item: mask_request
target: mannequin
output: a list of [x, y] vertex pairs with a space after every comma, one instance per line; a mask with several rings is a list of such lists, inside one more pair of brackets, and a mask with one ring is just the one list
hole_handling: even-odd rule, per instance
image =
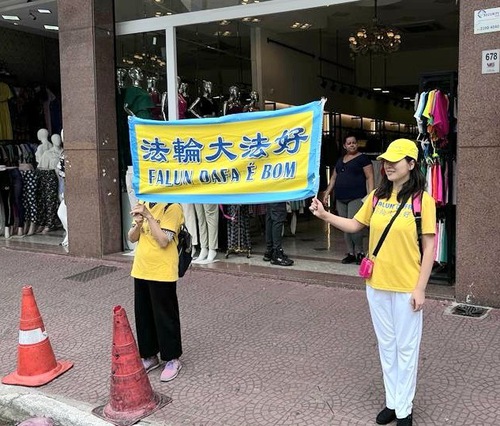
[[257, 91], [252, 91], [250, 94], [250, 100], [248, 104], [244, 106], [243, 111], [245, 112], [249, 112], [260, 111], [260, 108], [258, 104], [259, 102], [259, 95]]
[[[228, 223], [227, 228], [227, 245], [226, 258], [232, 253], [238, 254], [243, 252], [247, 252], [247, 257], [250, 257], [251, 250], [250, 231], [250, 213], [248, 205], [231, 204], [227, 206], [228, 215], [232, 218]], [[223, 109], [224, 115], [240, 113], [244, 110], [240, 100], [240, 92], [238, 86], [231, 86], [229, 89], [229, 96], [228, 100], [224, 102]]]
[[[151, 119], [151, 112], [154, 105], [148, 92], [140, 86], [143, 79], [143, 74], [141, 69], [137, 67], [129, 68], [128, 74], [132, 82], [132, 86], [125, 89], [124, 108], [128, 113], [144, 119]], [[123, 161], [126, 167], [126, 172], [125, 181], [128, 198], [130, 205], [125, 207], [131, 210], [132, 206], [136, 205], [138, 201], [132, 187], [132, 181], [133, 171], [130, 150], [130, 143], [127, 133], [127, 137], [123, 144], [125, 145], [121, 147], [124, 157]], [[129, 242], [125, 239], [133, 255], [135, 248], [135, 244]]]
[[198, 222], [199, 230], [200, 253], [193, 263], [213, 263], [217, 255], [218, 243], [218, 224], [219, 220], [218, 211], [218, 204], [195, 204], [195, 210]]
[[178, 88], [178, 103], [179, 119], [183, 119], [186, 118], [186, 115], [188, 103], [188, 93], [187, 95], [188, 84], [184, 82], [181, 82]]
[[38, 130], [37, 134], [37, 138], [41, 143], [38, 147], [35, 153], [36, 162], [39, 163], [44, 152], [50, 149], [51, 145], [49, 139], [49, 133], [47, 129], [42, 128]]
[[[65, 161], [64, 150], [62, 150], [60, 154], [59, 161], [57, 165], [57, 171], [59, 179], [59, 194], [60, 204], [58, 209], [57, 214], [63, 226], [65, 233], [63, 240], [60, 244], [64, 247], [68, 247], [69, 242], [68, 239], [67, 213], [67, 208], [65, 202], [64, 193], [65, 187], [64, 183], [65, 177]], [[63, 142], [63, 130], [61, 130], [61, 142]], [[55, 143], [53, 142], [55, 147], [57, 142]]]
[[[181, 203], [183, 210], [185, 220], [185, 224], [192, 237], [192, 243], [193, 247], [192, 252], [192, 257], [195, 258], [197, 257], [196, 248], [199, 244], [198, 228], [197, 227], [195, 205], [188, 203]], [[178, 86], [178, 103], [179, 119], [183, 119], [186, 118], [188, 99], [187, 91], [188, 87], [187, 83], [181, 81], [180, 77], [177, 78]]]
[[116, 72], [118, 91], [121, 92], [125, 87], [125, 78], [127, 77], [128, 73], [126, 69], [122, 68], [117, 68]]
[[161, 96], [156, 86], [157, 84], [158, 78], [154, 76], [149, 76], [151, 77], [147, 77], [147, 91], [151, 98], [151, 100], [154, 106], [151, 110], [151, 118], [157, 120], [162, 120], [161, 100]]
[[203, 80], [203, 94], [200, 98], [199, 96], [187, 110], [196, 117], [199, 118], [216, 117], [216, 108], [213, 101], [212, 96], [212, 89], [213, 87], [212, 82]]
[[231, 86], [229, 89], [229, 96], [228, 100], [224, 102], [223, 109], [223, 115], [233, 114], [243, 112], [243, 106], [240, 100], [240, 92], [238, 86]]
[[62, 144], [60, 135], [55, 134], [51, 136], [52, 148], [44, 151], [38, 163], [37, 173], [39, 176], [39, 187], [37, 199], [38, 201], [38, 217], [37, 222], [39, 226], [37, 232], [47, 233], [57, 225], [57, 211], [59, 204], [59, 181], [56, 171], [60, 156], [62, 152]]
[[[199, 232], [199, 238], [200, 252], [198, 256], [193, 262], [196, 263], [210, 263], [214, 261], [217, 255], [218, 243], [218, 228], [219, 220], [217, 204], [195, 204], [194, 206], [198, 224]], [[203, 95], [197, 98], [187, 110], [197, 118], [215, 117], [215, 113], [216, 109], [212, 99], [212, 83], [203, 79]]]
[[141, 118], [150, 119], [151, 117], [151, 110], [154, 106], [149, 93], [140, 86], [143, 79], [143, 74], [141, 69], [137, 67], [129, 68], [128, 74], [132, 82], [132, 86], [125, 89], [124, 107], [131, 111], [136, 116]]

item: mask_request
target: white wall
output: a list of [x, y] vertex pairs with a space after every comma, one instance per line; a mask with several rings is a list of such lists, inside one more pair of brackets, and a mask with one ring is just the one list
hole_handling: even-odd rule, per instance
[[[262, 31], [260, 39], [260, 49], [262, 57], [262, 98], [288, 104], [297, 105], [316, 100], [323, 96], [328, 98], [326, 109], [332, 111], [373, 118], [377, 118], [413, 124], [412, 112], [403, 108], [395, 107], [392, 103], [386, 104], [355, 95], [342, 94], [337, 91], [331, 91], [329, 84], [325, 90], [320, 86], [321, 80], [318, 76], [320, 72], [319, 60], [315, 59], [273, 43], [268, 43], [267, 38], [279, 40], [278, 35]], [[334, 78], [336, 71], [332, 65], [322, 64], [322, 74]], [[315, 48], [311, 46], [311, 52]]]

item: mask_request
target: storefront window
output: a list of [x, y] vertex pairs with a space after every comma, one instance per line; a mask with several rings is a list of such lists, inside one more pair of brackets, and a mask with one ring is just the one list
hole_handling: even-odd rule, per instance
[[274, 0], [152, 0], [146, 1], [140, 0], [115, 0], [115, 4], [116, 22], [120, 22], [138, 19], [192, 12], [236, 6], [240, 5], [243, 6], [255, 3], [269, 2]]

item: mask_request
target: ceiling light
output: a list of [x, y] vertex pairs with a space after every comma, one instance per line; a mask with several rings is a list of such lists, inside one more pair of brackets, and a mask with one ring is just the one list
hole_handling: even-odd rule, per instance
[[371, 23], [361, 27], [353, 34], [348, 39], [350, 48], [353, 54], [382, 53], [386, 54], [394, 52], [399, 49], [401, 42], [401, 35], [399, 31], [379, 24], [377, 16], [377, 0], [374, 0], [374, 16]]
[[403, 100], [408, 100], [408, 101], [412, 99], [409, 97], [403, 97]]
[[306, 30], [312, 27], [312, 24], [308, 23], [294, 22], [290, 27], [290, 28], [295, 29], [302, 29]]
[[59, 30], [59, 27], [55, 25], [44, 25], [44, 28], [48, 30], [52, 30], [57, 31]]
[[373, 90], [374, 91], [382, 91], [382, 88], [378, 87], [374, 87]]
[[18, 21], [20, 20], [19, 16], [15, 15], [2, 15], [2, 18], [5, 20]]
[[257, 23], [261, 21], [261, 19], [259, 18], [254, 18], [250, 21], [253, 23]]
[[387, 94], [391, 92], [388, 90], [382, 90], [383, 95], [384, 94]]
[[223, 20], [219, 22], [219, 25], [224, 26], [225, 26], [229, 25], [231, 21], [227, 20]]
[[38, 13], [43, 14], [50, 14], [52, 13], [51, 10], [47, 9], [38, 9], [38, 11], [37, 9]]
[[242, 18], [243, 23], [244, 22], [248, 22], [252, 20], [252, 18], [250, 17], [246, 17]]

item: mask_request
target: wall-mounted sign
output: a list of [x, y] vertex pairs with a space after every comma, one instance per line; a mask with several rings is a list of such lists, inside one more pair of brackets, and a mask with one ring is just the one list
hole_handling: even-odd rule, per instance
[[496, 49], [492, 50], [482, 50], [482, 74], [500, 73], [500, 49]]
[[479, 34], [500, 31], [500, 8], [491, 8], [489, 9], [482, 9], [474, 11], [474, 34]]

